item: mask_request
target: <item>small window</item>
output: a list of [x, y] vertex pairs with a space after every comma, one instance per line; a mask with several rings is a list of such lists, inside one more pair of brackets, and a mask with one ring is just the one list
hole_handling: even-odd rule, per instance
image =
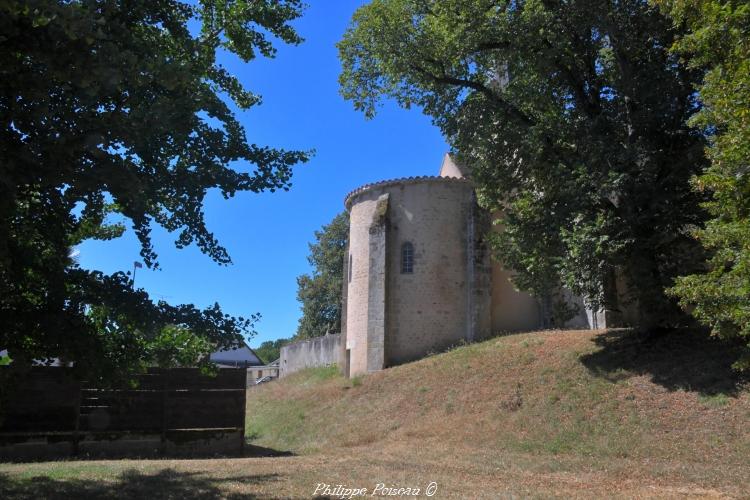
[[408, 274], [413, 273], [413, 268], [414, 250], [413, 245], [409, 242], [407, 242], [402, 245], [401, 254], [401, 274]]
[[351, 282], [352, 278], [352, 256], [350, 253], [349, 257], [348, 268], [348, 282]]

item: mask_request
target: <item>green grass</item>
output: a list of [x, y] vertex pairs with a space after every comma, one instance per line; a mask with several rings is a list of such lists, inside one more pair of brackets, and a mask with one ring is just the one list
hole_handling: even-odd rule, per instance
[[278, 448], [286, 450], [296, 448], [302, 444], [297, 429], [308, 426], [304, 423], [306, 414], [311, 405], [304, 402], [291, 400], [292, 401], [279, 401], [274, 403], [271, 411], [268, 406], [258, 406], [250, 408], [252, 412], [252, 418], [246, 418], [247, 424], [246, 433], [247, 439], [256, 440], [262, 437], [266, 440], [274, 442]]
[[[710, 389], [735, 382], [718, 379], [716, 373], [702, 381], [693, 373], [715, 368], [716, 356], [709, 353], [703, 360], [695, 354], [702, 351], [680, 337], [683, 346], [668, 354], [678, 362], [681, 356], [689, 357], [694, 365], [681, 380], [661, 357], [643, 358], [641, 343], [628, 343], [616, 334], [598, 336], [592, 332], [547, 332], [505, 336], [464, 346], [416, 362], [348, 380], [330, 372], [324, 378], [318, 370], [301, 373], [249, 395], [248, 432], [262, 446], [299, 452], [393, 441], [420, 436], [434, 436], [459, 445], [490, 446], [497, 452], [581, 456], [591, 460], [625, 458], [678, 459], [750, 464], [750, 459], [737, 451], [750, 446], [750, 435], [740, 423], [750, 412], [748, 392], [743, 388], [736, 398], [722, 393], [705, 395], [697, 388], [704, 385]], [[721, 414], [709, 412], [730, 409], [736, 417], [726, 425]], [[609, 342], [614, 342], [617, 349], [609, 350]]]
[[[316, 417], [320, 415], [321, 410], [314, 400], [302, 398], [285, 398], [269, 397], [268, 391], [264, 391], [262, 386], [248, 392], [248, 409], [246, 417], [246, 438], [253, 443], [263, 445], [273, 442], [273, 448], [284, 451], [291, 450], [308, 453], [316, 451], [317, 446], [303, 430], [314, 434], [323, 423]], [[317, 388], [331, 384], [341, 390], [352, 387], [354, 380], [351, 381], [342, 377], [337, 366], [331, 366], [311, 368], [299, 371], [284, 379], [279, 383], [290, 385], [302, 391], [314, 393]]]
[[297, 379], [303, 381], [303, 383], [316, 383], [340, 377], [340, 370], [336, 364], [322, 367], [309, 368], [301, 371], [296, 374]]
[[716, 393], [718, 394], [706, 395], [700, 395], [699, 400], [704, 406], [711, 408], [720, 408], [725, 406], [730, 403], [730, 399], [728, 395], [723, 393]]

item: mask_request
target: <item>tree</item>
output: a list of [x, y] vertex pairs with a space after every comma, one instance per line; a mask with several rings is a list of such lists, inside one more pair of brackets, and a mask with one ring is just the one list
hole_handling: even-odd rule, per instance
[[266, 364], [274, 361], [280, 358], [280, 348], [292, 341], [291, 340], [282, 338], [271, 341], [262, 342], [259, 347], [254, 350], [261, 359]]
[[[70, 247], [87, 238], [109, 239], [118, 236], [129, 223], [141, 243], [141, 256], [147, 267], [158, 268], [158, 259], [149, 234], [155, 224], [177, 234], [177, 248], [193, 244], [219, 264], [228, 265], [232, 259], [204, 224], [203, 201], [209, 189], [218, 189], [226, 199], [241, 191], [258, 192], [289, 188], [292, 166], [307, 159], [308, 153], [278, 150], [249, 143], [228, 102], [246, 110], [261, 101], [216, 61], [218, 52], [230, 53], [247, 63], [259, 54], [272, 58], [274, 51], [269, 36], [294, 45], [302, 41], [289, 23], [300, 15], [300, 0], [204, 0], [189, 3], [172, 0], [72, 0], [12, 0], [0, 3], [0, 285], [0, 346], [8, 349], [16, 367], [52, 357], [75, 361], [75, 369], [89, 377], [126, 375], [156, 360], [172, 364], [200, 358], [212, 349], [235, 345], [244, 333], [250, 333], [257, 316], [236, 319], [223, 313], [218, 305], [205, 309], [151, 301], [143, 290], [134, 290], [127, 274], [82, 270], [69, 256]], [[116, 224], [107, 223], [107, 214], [115, 215]]]
[[392, 97], [403, 107], [419, 106], [439, 126], [462, 163], [471, 167], [480, 203], [489, 210], [504, 212], [503, 228], [493, 243], [506, 267], [516, 270], [516, 285], [539, 296], [549, 296], [562, 283], [595, 305], [616, 311], [620, 304], [613, 290], [617, 283], [624, 289], [624, 302], [634, 302], [640, 314], [638, 322], [642, 328], [671, 324], [683, 318], [675, 302], [664, 294], [678, 273], [697, 267], [702, 255], [687, 229], [702, 222], [701, 195], [690, 189], [689, 178], [704, 168], [704, 137], [685, 122], [699, 108], [693, 91], [702, 71], [684, 66], [669, 49], [680, 30], [645, 0], [602, 1], [376, 0], [358, 10], [339, 47], [343, 68], [340, 78], [342, 94], [371, 118], [381, 97]]
[[298, 339], [310, 338], [340, 331], [341, 323], [343, 272], [346, 247], [348, 241], [349, 223], [348, 212], [343, 212], [336, 216], [328, 225], [324, 225], [321, 230], [315, 232], [316, 242], [309, 245], [310, 253], [308, 260], [313, 269], [311, 275], [305, 274], [297, 278], [298, 288], [297, 299], [302, 303], [302, 313], [296, 335]]
[[[675, 50], [686, 57], [692, 66], [708, 70], [699, 92], [703, 107], [690, 122], [712, 136], [708, 150], [711, 166], [693, 180], [697, 191], [710, 193], [712, 197], [705, 205], [711, 217], [704, 227], [694, 232], [697, 238], [710, 253], [706, 271], [678, 278], [672, 293], [680, 298], [681, 304], [711, 329], [714, 334], [723, 338], [743, 338], [750, 344], [750, 6], [745, 2], [718, 0], [687, 1], [683, 0], [659, 0], [657, 4], [671, 14], [678, 25], [685, 25], [690, 29], [674, 46]], [[750, 351], [734, 365], [738, 368], [750, 369]]]

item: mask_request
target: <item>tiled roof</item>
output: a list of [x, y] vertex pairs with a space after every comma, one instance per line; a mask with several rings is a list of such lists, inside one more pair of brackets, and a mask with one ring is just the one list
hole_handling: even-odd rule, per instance
[[375, 188], [384, 187], [401, 184], [413, 184], [427, 181], [428, 182], [451, 182], [470, 183], [471, 181], [465, 178], [433, 176], [415, 176], [413, 177], [408, 177], [385, 180], [373, 183], [369, 183], [359, 187], [346, 195], [344, 199], [344, 204], [347, 210], [350, 208], [352, 198], [371, 189]]

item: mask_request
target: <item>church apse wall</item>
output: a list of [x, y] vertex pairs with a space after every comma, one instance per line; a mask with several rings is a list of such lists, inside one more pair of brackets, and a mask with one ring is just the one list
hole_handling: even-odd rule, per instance
[[488, 332], [477, 332], [478, 324], [474, 304], [489, 299], [489, 293], [476, 295], [475, 282], [484, 270], [472, 257], [475, 234], [471, 234], [476, 225], [472, 185], [462, 180], [443, 178], [433, 178], [390, 187], [388, 259], [391, 263], [387, 288], [388, 326], [386, 340], [386, 356], [388, 364], [398, 364], [423, 357], [427, 351], [438, 352], [461, 341], [486, 336]]
[[347, 196], [346, 205], [350, 212], [350, 232], [344, 333], [350, 375], [372, 371], [422, 357], [430, 351], [438, 351], [462, 341], [483, 338], [490, 333], [490, 256], [481, 249], [480, 219], [471, 184], [461, 178], [421, 177], [380, 183], [363, 187]]

